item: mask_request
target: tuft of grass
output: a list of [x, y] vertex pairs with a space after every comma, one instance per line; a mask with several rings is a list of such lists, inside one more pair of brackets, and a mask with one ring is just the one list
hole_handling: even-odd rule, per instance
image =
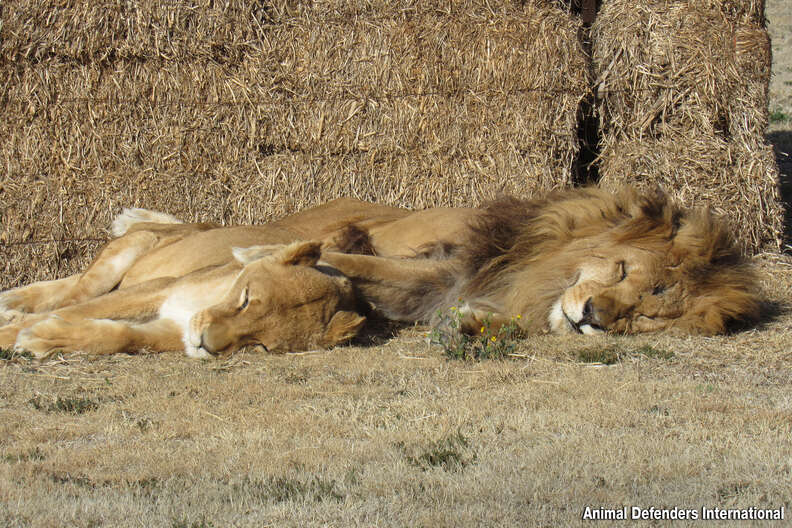
[[22, 352], [16, 352], [11, 349], [7, 349], [0, 347], [0, 360], [4, 360], [8, 361], [19, 358], [23, 358], [29, 360], [33, 359], [32, 353], [26, 351]]
[[726, 483], [722, 485], [717, 489], [716, 494], [719, 501], [724, 501], [736, 498], [738, 496], [742, 493], [751, 488], [751, 483], [746, 481], [738, 481], [736, 482]]
[[621, 358], [623, 354], [616, 346], [607, 346], [605, 347], [592, 347], [579, 350], [575, 354], [578, 361], [584, 363], [598, 363], [608, 365], [616, 364]]
[[656, 348], [650, 345], [646, 344], [636, 349], [631, 353], [634, 355], [641, 355], [645, 356], [649, 358], [656, 359], [669, 360], [674, 358], [674, 353], [668, 350]]
[[149, 497], [159, 495], [162, 491], [163, 483], [158, 477], [152, 477], [129, 482], [130, 486], [138, 491], [142, 495]]
[[[431, 445], [423, 452], [414, 456], [408, 456], [407, 459], [411, 464], [425, 471], [432, 468], [439, 468], [445, 471], [457, 471], [464, 468], [476, 459], [475, 454], [471, 455], [466, 454], [469, 449], [470, 444], [468, 439], [459, 431], [457, 433], [449, 436]], [[398, 445], [403, 449], [405, 449], [404, 445]]]
[[790, 115], [786, 113], [780, 109], [775, 109], [769, 114], [770, 123], [775, 124], [790, 121]]
[[582, 363], [596, 363], [610, 365], [617, 363], [623, 358], [629, 356], [642, 356], [653, 359], [669, 360], [675, 357], [673, 352], [646, 344], [630, 350], [617, 345], [610, 345], [602, 347], [590, 347], [579, 350], [574, 354], [577, 360]]
[[669, 408], [664, 406], [654, 405], [647, 409], [648, 413], [660, 416], [666, 417], [670, 416], [671, 412]]
[[3, 456], [3, 461], [10, 463], [17, 463], [29, 461], [40, 461], [45, 459], [45, 455], [43, 454], [38, 446], [37, 446], [25, 452], [13, 455], [7, 455]]
[[39, 396], [37, 396], [28, 401], [36, 410], [40, 410], [51, 413], [58, 412], [73, 414], [77, 415], [96, 410], [99, 406], [98, 402], [87, 398], [79, 397], [73, 397], [63, 398], [59, 397], [53, 402], [46, 402]]
[[492, 313], [483, 322], [478, 333], [473, 335], [463, 332], [462, 315], [456, 307], [451, 307], [447, 313], [441, 312], [437, 313], [439, 321], [429, 334], [431, 344], [441, 346], [445, 354], [449, 359], [462, 360], [474, 360], [501, 359], [513, 354], [518, 344], [518, 339], [521, 332], [517, 322], [520, 317], [514, 318], [508, 323], [494, 329], [491, 321]]
[[269, 477], [263, 480], [253, 479], [247, 476], [239, 483], [235, 483], [231, 487], [234, 498], [243, 492], [250, 495], [257, 501], [263, 503], [278, 503], [292, 501], [310, 502], [341, 501], [345, 498], [345, 494], [336, 488], [336, 480], [328, 480], [315, 476], [311, 479], [301, 479], [285, 477]]
[[51, 474], [50, 478], [54, 483], [66, 485], [67, 484], [72, 484], [80, 488], [93, 489], [101, 488], [104, 484], [100, 482], [98, 483], [87, 477], [83, 476], [73, 476], [68, 473], [62, 474], [59, 473], [55, 474]]
[[215, 524], [210, 521], [206, 520], [204, 516], [201, 516], [201, 518], [197, 520], [190, 522], [189, 520], [185, 519], [172, 520], [170, 526], [172, 528], [214, 528]]

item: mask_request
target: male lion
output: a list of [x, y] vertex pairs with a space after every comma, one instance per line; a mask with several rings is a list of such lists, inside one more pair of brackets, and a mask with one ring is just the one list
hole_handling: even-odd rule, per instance
[[[109, 243], [85, 272], [60, 280], [37, 283], [0, 294], [0, 315], [14, 322], [0, 328], [0, 347], [10, 347], [44, 357], [58, 350], [104, 354], [148, 348], [157, 351], [184, 349], [188, 356], [199, 358], [231, 352], [246, 344], [260, 344], [272, 351], [292, 351], [318, 346], [331, 346], [354, 337], [366, 319], [355, 312], [356, 303], [350, 282], [329, 266], [319, 264], [320, 242], [299, 241], [286, 245], [259, 245], [245, 248], [233, 247], [234, 235], [227, 238], [228, 255], [219, 261], [211, 244], [199, 244], [182, 258], [177, 258], [169, 266], [157, 266], [157, 261], [170, 255], [170, 249], [211, 230], [212, 225], [183, 225], [168, 215], [138, 209], [125, 211], [113, 224], [115, 239]], [[294, 240], [294, 236], [262, 227], [257, 240], [279, 243]]]
[[[725, 225], [707, 211], [687, 211], [674, 204], [660, 191], [644, 196], [629, 188], [614, 194], [593, 187], [552, 193], [543, 199], [531, 200], [501, 199], [467, 215], [460, 229], [458, 212], [446, 230], [454, 235], [418, 249], [415, 253], [435, 255], [439, 245], [447, 258], [405, 259], [327, 253], [323, 258], [352, 279], [362, 296], [390, 318], [409, 321], [426, 321], [461, 301], [463, 331], [477, 331], [486, 318], [496, 327], [514, 319], [525, 331], [592, 334], [603, 332], [632, 333], [668, 330], [686, 333], [715, 334], [758, 319], [761, 305], [755, 274], [741, 257]], [[373, 253], [389, 248], [391, 240], [378, 237], [375, 231], [370, 242]]]

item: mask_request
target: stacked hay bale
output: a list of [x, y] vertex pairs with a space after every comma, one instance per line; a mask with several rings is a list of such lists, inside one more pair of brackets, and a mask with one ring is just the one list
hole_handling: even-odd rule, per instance
[[[259, 223], [342, 195], [418, 208], [435, 205], [471, 205], [502, 192], [522, 194], [569, 184], [577, 151], [576, 112], [588, 88], [584, 56], [578, 43], [579, 22], [555, 3], [544, 0], [512, 1], [333, 0], [307, 3], [193, 0], [184, 2], [11, 0], [5, 3], [0, 50], [0, 106], [5, 117], [0, 126], [0, 288], [77, 271], [94, 253], [103, 238], [112, 216], [126, 205], [167, 211], [187, 220], [209, 220], [230, 223]], [[79, 242], [30, 244], [53, 239], [84, 239]]]
[[768, 121], [767, 102], [771, 60], [769, 38], [764, 26], [764, 0], [645, 0], [606, 0], [592, 29], [602, 138], [600, 174], [602, 184], [610, 187], [629, 182], [644, 186], [661, 185], [686, 203], [705, 205], [731, 219], [748, 252], [769, 246], [778, 249], [782, 230], [782, 217], [777, 188], [778, 175], [771, 147], [764, 142], [764, 131]]

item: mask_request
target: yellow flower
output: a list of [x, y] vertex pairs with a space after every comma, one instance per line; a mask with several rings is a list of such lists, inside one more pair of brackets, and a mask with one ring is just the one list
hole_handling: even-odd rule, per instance
[[480, 330], [480, 332], [482, 335], [485, 331], [485, 327], [483, 325]]
[[457, 307], [455, 306], [453, 306], [449, 309], [452, 311], [456, 311], [457, 309]]
[[517, 319], [521, 319], [521, 315], [519, 313], [516, 317]]
[[496, 342], [496, 337], [494, 336], [492, 336], [491, 339], [492, 342]]

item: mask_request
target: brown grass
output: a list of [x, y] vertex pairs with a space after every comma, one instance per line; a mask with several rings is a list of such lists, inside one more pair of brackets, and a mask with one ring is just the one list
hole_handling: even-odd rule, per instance
[[[760, 329], [718, 338], [534, 337], [521, 343], [511, 360], [476, 362], [447, 361], [439, 348], [427, 346], [422, 329], [407, 329], [380, 347], [340, 347], [326, 353], [278, 356], [246, 351], [224, 363], [187, 361], [179, 354], [120, 356], [102, 359], [74, 356], [37, 365], [24, 359], [2, 362], [0, 372], [0, 524], [48, 526], [232, 526], [281, 525], [473, 526], [477, 525], [576, 526], [585, 506], [771, 507], [792, 506], [792, 477], [788, 462], [792, 452], [791, 315], [786, 311]], [[792, 293], [792, 262], [774, 257], [761, 261], [771, 298], [786, 304]]]

